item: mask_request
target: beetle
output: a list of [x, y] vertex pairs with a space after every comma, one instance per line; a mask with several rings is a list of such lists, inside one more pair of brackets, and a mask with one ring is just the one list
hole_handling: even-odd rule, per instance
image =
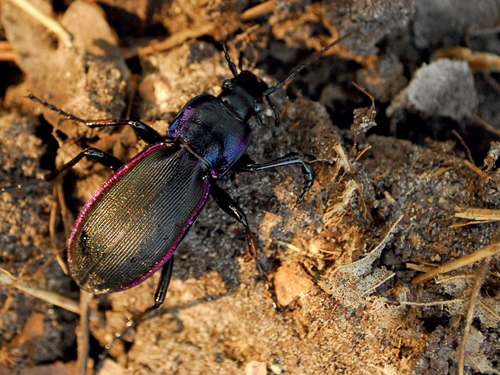
[[[244, 212], [237, 204], [217, 183], [228, 171], [254, 172], [294, 164], [301, 164], [305, 182], [297, 203], [301, 203], [313, 184], [315, 175], [311, 166], [298, 153], [291, 153], [266, 163], [258, 164], [244, 153], [250, 141], [251, 131], [248, 121], [255, 116], [260, 123], [259, 114], [265, 97], [274, 112], [276, 126], [279, 124], [279, 113], [268, 95], [278, 90], [331, 47], [353, 33], [351, 32], [327, 46], [290, 74], [286, 79], [271, 88], [248, 70], [238, 71], [229, 54], [226, 45], [222, 42], [222, 48], [233, 78], [223, 81], [220, 95], [202, 94], [191, 99], [178, 114], [164, 137], [143, 122], [131, 120], [85, 120], [63, 111], [29, 93], [29, 98], [70, 119], [82, 123], [91, 128], [124, 125], [132, 126], [136, 132], [148, 145], [143, 151], [126, 163], [96, 148], [90, 147], [81, 152], [69, 162], [44, 176], [42, 181], [50, 181], [86, 157], [111, 169], [114, 173], [94, 194], [85, 205], [78, 217], [68, 242], [68, 260], [72, 277], [82, 290], [95, 294], [112, 293], [132, 288], [145, 280], [161, 268], [162, 272], [156, 292], [154, 305], [129, 320], [127, 327], [140, 321], [145, 315], [163, 304], [171, 277], [175, 251], [191, 227], [210, 196], [226, 212], [244, 227], [247, 253], [252, 256], [272, 298], [275, 309], [279, 311], [274, 292], [258, 259], [256, 247]], [[4, 192], [23, 187], [19, 185], [0, 190]], [[123, 329], [107, 347], [107, 350], [124, 331]]]

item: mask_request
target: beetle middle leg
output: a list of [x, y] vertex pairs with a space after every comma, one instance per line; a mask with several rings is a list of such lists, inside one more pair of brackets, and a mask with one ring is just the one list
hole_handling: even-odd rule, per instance
[[262, 277], [266, 287], [270, 294], [273, 301], [273, 306], [277, 312], [281, 312], [280, 308], [278, 304], [275, 292], [269, 281], [265, 272], [257, 257], [257, 251], [247, 220], [246, 216], [242, 210], [237, 204], [226, 192], [216, 185], [215, 181], [212, 181], [211, 186], [211, 194], [218, 206], [228, 214], [235, 219], [245, 227], [245, 237], [247, 244], [247, 253], [255, 260], [257, 268]]
[[143, 321], [145, 317], [153, 311], [159, 308], [164, 303], [166, 295], [171, 278], [173, 267], [173, 262], [174, 256], [172, 255], [163, 266], [158, 286], [155, 295], [155, 301], [154, 305], [139, 313], [132, 316], [121, 330], [115, 334], [113, 340], [105, 346], [104, 352], [99, 355], [99, 360], [96, 365], [94, 370], [94, 374], [97, 374], [101, 369], [109, 351], [120, 338], [124, 335], [127, 330]]
[[254, 172], [272, 168], [294, 164], [301, 164], [303, 174], [304, 174], [305, 183], [302, 192], [297, 201], [297, 204], [302, 202], [305, 196], [312, 186], [314, 181], [315, 175], [314, 171], [311, 165], [304, 161], [300, 155], [296, 153], [289, 153], [289, 154], [269, 162], [261, 164], [258, 164], [245, 154], [233, 165], [232, 170], [237, 171]]
[[107, 167], [113, 171], [115, 171], [122, 167], [124, 163], [112, 155], [104, 152], [96, 148], [90, 147], [78, 153], [78, 155], [68, 162], [55, 170], [44, 175], [42, 179], [30, 181], [25, 183], [3, 188], [0, 189], [0, 194], [6, 192], [21, 189], [26, 186], [45, 181], [51, 181], [59, 175], [76, 164], [82, 159], [86, 157]]

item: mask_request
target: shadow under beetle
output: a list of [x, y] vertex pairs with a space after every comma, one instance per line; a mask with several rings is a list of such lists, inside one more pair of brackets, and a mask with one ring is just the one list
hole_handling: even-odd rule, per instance
[[[245, 214], [230, 196], [217, 185], [216, 181], [230, 170], [252, 172], [293, 164], [301, 164], [305, 185], [296, 203], [300, 203], [313, 184], [314, 174], [312, 167], [295, 152], [259, 165], [244, 153], [252, 135], [247, 121], [254, 115], [260, 121], [258, 114], [262, 110], [264, 96], [275, 113], [276, 126], [279, 124], [279, 115], [269, 96], [313, 62], [327, 50], [351, 34], [351, 32], [324, 48], [277, 85], [270, 87], [248, 70], [238, 72], [228, 53], [226, 46], [222, 45], [228, 65], [234, 77], [223, 82], [221, 93], [217, 97], [207, 94], [200, 95], [190, 100], [175, 118], [165, 137], [140, 121], [126, 120], [85, 120], [68, 113], [30, 94], [29, 98], [70, 119], [83, 123], [90, 128], [123, 125], [130, 125], [149, 146], [126, 164], [109, 154], [92, 147], [85, 149], [69, 162], [44, 176], [42, 180], [50, 181], [85, 157], [102, 164], [115, 172], [99, 189], [85, 205], [77, 219], [68, 243], [68, 260], [72, 276], [81, 289], [94, 294], [118, 292], [136, 286], [162, 267], [162, 271], [153, 306], [130, 319], [126, 326], [105, 349], [109, 349], [124, 331], [164, 302], [172, 272], [175, 251], [191, 227], [210, 196], [227, 213], [244, 226], [247, 251], [254, 259], [273, 300], [273, 306], [279, 311], [274, 292], [257, 257], [257, 252]], [[21, 188], [27, 184], [4, 188], [0, 192]]]

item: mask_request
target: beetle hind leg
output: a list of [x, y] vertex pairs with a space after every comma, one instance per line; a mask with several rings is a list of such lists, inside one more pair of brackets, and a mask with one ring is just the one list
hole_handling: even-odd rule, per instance
[[114, 345], [126, 332], [130, 328], [140, 323], [148, 315], [153, 311], [159, 308], [164, 302], [172, 274], [173, 264], [173, 254], [163, 266], [159, 284], [158, 285], [155, 295], [155, 304], [144, 311], [134, 315], [130, 318], [125, 325], [119, 332], [115, 333], [113, 340], [105, 346], [104, 352], [99, 355], [99, 359], [94, 370], [94, 374], [98, 373], [102, 367], [109, 351]]
[[246, 216], [242, 210], [230, 196], [226, 192], [216, 185], [214, 181], [211, 182], [211, 194], [218, 206], [228, 214], [244, 226], [245, 230], [245, 237], [247, 245], [247, 254], [255, 260], [257, 268], [262, 277], [267, 290], [270, 294], [273, 302], [273, 306], [279, 314], [281, 310], [277, 301], [276, 294], [263, 268], [258, 259], [256, 247], [247, 221]]

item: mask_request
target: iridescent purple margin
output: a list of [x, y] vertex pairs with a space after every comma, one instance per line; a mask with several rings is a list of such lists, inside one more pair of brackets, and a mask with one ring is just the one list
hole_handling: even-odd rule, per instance
[[[132, 167], [136, 165], [142, 159], [158, 149], [172, 147], [172, 144], [158, 143], [147, 148], [123, 166], [117, 171], [96, 191], [85, 205], [79, 215], [77, 219], [73, 230], [68, 241], [68, 249], [67, 254], [70, 271], [72, 262], [71, 260], [70, 249], [77, 230], [87, 212], [102, 193], [106, 191], [108, 187], [112, 187], [113, 183], [117, 180]], [[141, 283], [148, 278], [164, 265], [165, 262], [171, 257], [173, 253], [180, 244], [197, 217], [207, 200], [210, 193], [210, 185], [207, 178], [205, 181], [205, 187], [202, 198], [188, 219], [186, 224], [173, 243], [168, 249], [166, 253], [154, 267], [144, 275], [127, 286], [121, 289], [112, 292], [122, 291], [133, 287]]]

